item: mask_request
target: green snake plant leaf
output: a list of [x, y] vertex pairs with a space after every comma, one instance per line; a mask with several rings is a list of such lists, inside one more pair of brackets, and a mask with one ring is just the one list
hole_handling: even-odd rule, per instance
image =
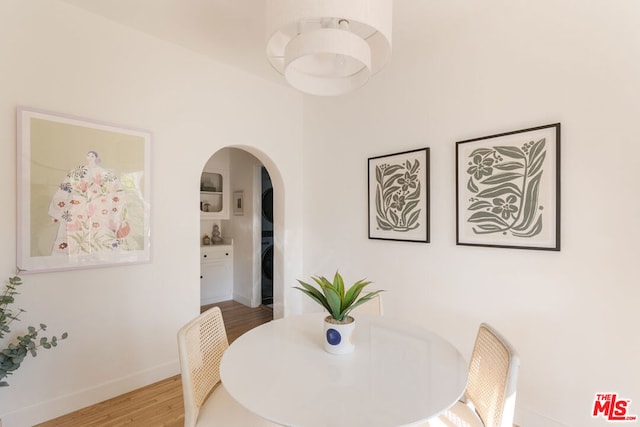
[[345, 294], [344, 282], [341, 276], [337, 271], [334, 276], [333, 285], [334, 288], [340, 296], [342, 300], [343, 299]]
[[343, 310], [351, 306], [356, 300], [360, 294], [363, 288], [372, 282], [361, 279], [353, 284], [347, 291], [344, 298]]
[[517, 159], [525, 159], [526, 157], [524, 153], [521, 149], [517, 147], [503, 146], [497, 146], [493, 148], [499, 153], [504, 156]]
[[345, 310], [344, 315], [345, 317], [354, 309], [370, 300], [380, 293], [385, 291], [383, 290], [376, 290], [378, 291], [371, 292], [364, 296], [359, 299], [349, 307]]
[[374, 296], [381, 291], [379, 291], [359, 297], [363, 288], [373, 282], [362, 279], [356, 282], [347, 289], [341, 276], [336, 272], [332, 283], [322, 276], [311, 277], [321, 289], [319, 289], [303, 281], [298, 280], [302, 287], [293, 287], [300, 290], [324, 307], [335, 320], [342, 321], [353, 308], [369, 300]]
[[494, 198], [506, 194], [513, 194], [517, 196], [521, 196], [521, 192], [520, 188], [516, 185], [512, 183], [505, 183], [495, 187], [491, 187], [484, 190], [478, 193], [476, 197], [489, 198]]
[[327, 304], [327, 308], [330, 313], [335, 313], [337, 308], [339, 311], [340, 303], [340, 297], [337, 292], [333, 284], [327, 279], [323, 276], [317, 276], [312, 278], [316, 282], [320, 288]]
[[320, 288], [322, 288], [325, 286], [331, 286], [331, 282], [328, 281], [326, 277], [322, 276], [316, 276], [312, 277], [313, 281], [317, 283]]
[[336, 289], [332, 287], [324, 287], [323, 291], [330, 307], [329, 311], [333, 317], [337, 320], [343, 320], [343, 318], [340, 318], [341, 308], [342, 302], [341, 298]]
[[325, 308], [327, 311], [331, 311], [331, 308], [328, 303], [323, 293], [318, 290], [314, 287], [300, 280], [297, 281], [304, 287], [293, 287], [296, 289], [300, 290], [308, 296], [313, 300]]

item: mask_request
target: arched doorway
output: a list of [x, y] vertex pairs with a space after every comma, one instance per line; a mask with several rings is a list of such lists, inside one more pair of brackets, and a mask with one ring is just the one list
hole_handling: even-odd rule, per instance
[[222, 207], [215, 206], [222, 214], [201, 214], [201, 237], [207, 234], [210, 239], [215, 226], [221, 233], [221, 237], [224, 242], [233, 243], [233, 284], [231, 294], [221, 294], [249, 307], [255, 307], [261, 304], [267, 305], [273, 308], [275, 317], [281, 317], [284, 311], [282, 274], [283, 268], [282, 246], [277, 242], [282, 242], [282, 199], [276, 196], [282, 191], [282, 179], [276, 167], [265, 154], [251, 147], [230, 146], [214, 152], [203, 168], [203, 174], [218, 171], [223, 178], [220, 187], [226, 190], [222, 196]]

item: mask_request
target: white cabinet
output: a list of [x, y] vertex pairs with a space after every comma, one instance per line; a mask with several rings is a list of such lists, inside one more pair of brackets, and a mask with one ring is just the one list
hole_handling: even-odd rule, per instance
[[202, 219], [229, 219], [229, 184], [228, 173], [223, 170], [206, 170], [201, 174], [200, 187], [200, 210]]
[[222, 244], [213, 246], [201, 246], [201, 305], [205, 305], [224, 301], [231, 300], [233, 296], [233, 245]]

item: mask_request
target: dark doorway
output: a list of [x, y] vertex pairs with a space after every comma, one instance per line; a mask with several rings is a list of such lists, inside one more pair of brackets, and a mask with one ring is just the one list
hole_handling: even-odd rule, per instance
[[266, 169], [263, 166], [261, 170], [262, 174], [262, 246], [261, 269], [262, 273], [261, 284], [262, 304], [270, 306], [273, 304], [273, 206], [273, 192], [271, 179]]

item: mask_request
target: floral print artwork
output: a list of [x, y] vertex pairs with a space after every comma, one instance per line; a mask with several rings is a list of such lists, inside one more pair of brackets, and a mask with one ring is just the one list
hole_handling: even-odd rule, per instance
[[418, 177], [421, 166], [419, 159], [410, 159], [401, 163], [395, 164], [384, 163], [375, 167], [376, 185], [375, 193], [376, 219], [377, 226], [382, 230], [389, 230], [402, 233], [418, 228], [421, 209], [419, 208], [421, 189], [421, 183]]
[[520, 146], [498, 146], [479, 148], [472, 151], [467, 159], [466, 174], [467, 178], [466, 187], [472, 196], [468, 200], [466, 221], [472, 225], [472, 229], [475, 234], [499, 234], [525, 238], [530, 238], [539, 234], [544, 226], [542, 212], [545, 208], [539, 196], [541, 179], [543, 175], [546, 155], [546, 138], [535, 141], [529, 141]]
[[[21, 271], [38, 272], [70, 270], [148, 262], [151, 258], [150, 154], [151, 134], [146, 131], [50, 112], [18, 107], [18, 153], [17, 268]], [[99, 154], [105, 157], [103, 162]]]
[[[75, 255], [90, 254], [98, 251], [113, 250], [123, 247], [130, 232], [130, 227], [126, 220], [127, 215], [126, 197], [124, 187], [115, 173], [94, 164], [96, 154], [87, 165], [78, 166], [68, 173], [53, 196], [48, 211], [54, 222], [59, 224], [55, 241], [52, 248], [52, 255]], [[88, 153], [88, 158], [93, 156]]]
[[456, 244], [461, 245], [560, 251], [560, 202], [560, 157], [561, 123], [555, 123], [456, 142]]

